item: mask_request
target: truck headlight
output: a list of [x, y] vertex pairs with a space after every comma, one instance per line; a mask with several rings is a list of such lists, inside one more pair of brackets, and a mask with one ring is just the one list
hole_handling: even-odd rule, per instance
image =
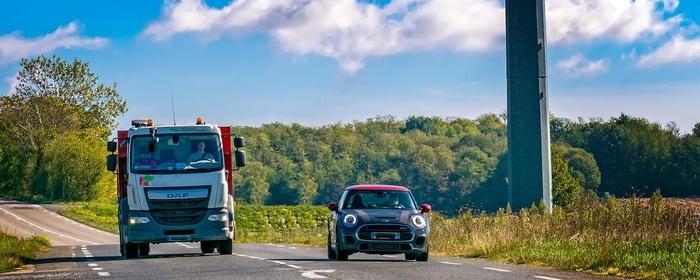
[[357, 218], [355, 215], [351, 214], [347, 214], [343, 219], [343, 224], [348, 227], [352, 227], [357, 224]]
[[415, 215], [411, 218], [413, 226], [417, 228], [418, 229], [422, 229], [426, 227], [427, 223], [425, 219], [422, 215]]
[[130, 217], [129, 219], [129, 223], [132, 224], [145, 224], [150, 222], [150, 219], [146, 217]]
[[223, 213], [213, 214], [208, 217], [208, 220], [213, 222], [220, 221], [227, 221], [228, 219], [228, 213], [226, 212]]

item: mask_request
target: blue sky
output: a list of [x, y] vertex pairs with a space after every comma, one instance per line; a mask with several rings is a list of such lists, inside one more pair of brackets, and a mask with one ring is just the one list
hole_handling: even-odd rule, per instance
[[[176, 118], [180, 123], [192, 122], [196, 116], [204, 116], [210, 123], [256, 125], [273, 122], [319, 125], [365, 119], [379, 115], [407, 116], [411, 115], [460, 116], [472, 118], [485, 113], [505, 112], [505, 60], [502, 0], [400, 0], [388, 1], [322, 0], [190, 1], [17, 1], [0, 3], [0, 92], [9, 92], [20, 58], [52, 53], [89, 62], [104, 83], [116, 83], [120, 94], [126, 98], [130, 112], [119, 119], [124, 128], [130, 119], [152, 117], [159, 122], [171, 122], [170, 95], [175, 96]], [[700, 3], [692, 0], [560, 0], [547, 2], [549, 47], [550, 109], [556, 115], [570, 118], [609, 117], [623, 112], [661, 122], [676, 121], [683, 131], [689, 131], [694, 123], [700, 121], [700, 38]]]

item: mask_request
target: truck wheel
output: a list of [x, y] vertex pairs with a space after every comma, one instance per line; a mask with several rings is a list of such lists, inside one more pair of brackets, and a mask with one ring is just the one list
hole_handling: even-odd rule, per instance
[[222, 255], [230, 255], [232, 254], [233, 244], [233, 240], [231, 239], [225, 239], [227, 240], [220, 241], [219, 248], [219, 253]]
[[127, 259], [137, 258], [138, 256], [138, 245], [133, 243], [126, 243], [124, 246], [125, 255]]
[[200, 247], [203, 254], [209, 254], [214, 252], [215, 247], [212, 241], [201, 241], [200, 243]]
[[138, 244], [139, 257], [140, 256], [148, 256], [150, 252], [150, 244], [148, 243], [144, 243], [142, 244]]

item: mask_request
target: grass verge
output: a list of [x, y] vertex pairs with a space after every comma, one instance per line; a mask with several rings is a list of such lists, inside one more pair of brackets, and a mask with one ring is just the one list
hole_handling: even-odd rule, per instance
[[[523, 263], [641, 279], [700, 279], [700, 218], [692, 211], [669, 205], [658, 194], [647, 200], [632, 199], [620, 200], [613, 198], [601, 200], [590, 194], [584, 194], [567, 207], [559, 207], [549, 214], [536, 207], [513, 213], [503, 210], [494, 215], [465, 213], [453, 218], [447, 218], [438, 214], [431, 214], [431, 254], [437, 255], [467, 257], [481, 257], [504, 262]], [[264, 206], [239, 204], [236, 209], [237, 241], [244, 243], [284, 243], [326, 246], [326, 220], [329, 210], [319, 206]], [[116, 232], [116, 206], [109, 204], [78, 203], [60, 212], [64, 215], [109, 231]]]
[[11, 271], [18, 267], [22, 266], [27, 261], [35, 258], [37, 253], [42, 251], [49, 250], [50, 242], [47, 238], [40, 236], [36, 236], [29, 238], [23, 238], [11, 235], [0, 231], [0, 273]]

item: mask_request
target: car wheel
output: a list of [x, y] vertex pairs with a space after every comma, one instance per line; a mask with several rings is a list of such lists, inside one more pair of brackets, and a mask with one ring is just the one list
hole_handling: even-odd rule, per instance
[[412, 253], [405, 253], [405, 260], [416, 260], [416, 255]]
[[331, 244], [331, 240], [330, 233], [328, 234], [327, 251], [327, 256], [329, 260], [335, 260], [336, 258], [335, 250], [332, 248]]
[[416, 260], [420, 262], [424, 262], [428, 261], [429, 255], [429, 246], [424, 253], [420, 253], [416, 256]]
[[345, 251], [341, 249], [340, 242], [341, 242], [341, 238], [339, 238], [339, 234], [336, 233], [336, 237], [335, 260], [340, 261], [347, 261], [348, 259], [349, 254]]
[[150, 244], [148, 243], [144, 243], [142, 244], [138, 244], [138, 251], [139, 256], [148, 256], [150, 252]]
[[209, 254], [214, 252], [215, 247], [212, 241], [201, 241], [200, 244], [200, 248], [203, 254]]
[[138, 245], [133, 243], [126, 243], [124, 246], [125, 256], [127, 259], [131, 259], [139, 257], [138, 256]]
[[222, 255], [230, 255], [232, 254], [233, 244], [233, 240], [231, 239], [225, 239], [227, 240], [220, 241], [219, 244], [219, 253]]

